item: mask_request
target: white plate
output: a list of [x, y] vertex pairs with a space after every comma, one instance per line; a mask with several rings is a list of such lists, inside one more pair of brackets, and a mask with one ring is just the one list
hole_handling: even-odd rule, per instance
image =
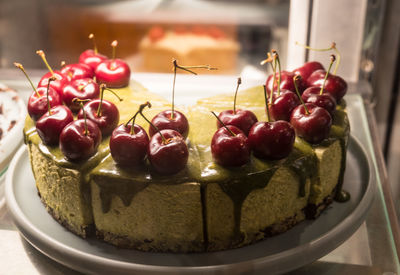
[[189, 274], [208, 273], [240, 273], [247, 274], [260, 272], [277, 273], [286, 272], [312, 262], [333, 250], [353, 234], [364, 220], [373, 200], [375, 185], [375, 173], [370, 159], [358, 141], [351, 137], [349, 145], [344, 187], [351, 193], [351, 200], [345, 203], [333, 203], [318, 219], [304, 221], [287, 232], [246, 247], [219, 252], [207, 253], [176, 254], [143, 252], [125, 249], [119, 249], [93, 238], [83, 239], [71, 233], [59, 224], [47, 213], [38, 196], [28, 157], [27, 149], [23, 146], [18, 152], [10, 165], [10, 169], [6, 181], [6, 197], [9, 209], [16, 225], [24, 237], [35, 247], [51, 258], [67, 266], [85, 273], [110, 274], [136, 273], [141, 274], [168, 273], [172, 274], [181, 273]]
[[[18, 96], [17, 92], [0, 83], [0, 108], [2, 108], [2, 112], [0, 114], [0, 127], [3, 131], [0, 141], [0, 208], [5, 204], [4, 195], [2, 191], [2, 186], [8, 165], [16, 151], [21, 145], [23, 138], [23, 134], [22, 132], [27, 111], [22, 99]], [[12, 121], [15, 121], [15, 125], [10, 129], [8, 129]]]

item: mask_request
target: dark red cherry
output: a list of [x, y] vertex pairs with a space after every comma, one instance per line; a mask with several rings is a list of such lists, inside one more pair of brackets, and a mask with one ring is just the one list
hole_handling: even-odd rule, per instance
[[300, 75], [303, 80], [306, 81], [308, 78], [314, 71], [319, 70], [325, 70], [323, 66], [320, 62], [315, 61], [311, 61], [305, 63], [301, 66], [293, 71], [294, 74], [299, 75]]
[[[83, 108], [86, 113], [87, 119], [95, 122], [101, 131], [103, 136], [111, 134], [113, 130], [117, 127], [119, 120], [119, 112], [117, 108], [114, 103], [108, 101], [103, 99], [101, 106], [101, 110], [99, 113], [98, 110], [101, 100], [99, 99], [94, 99], [85, 104]], [[81, 109], [78, 114], [78, 118], [82, 119], [84, 116], [83, 110]]]
[[89, 65], [82, 63], [76, 63], [74, 64], [69, 64], [62, 67], [61, 72], [63, 74], [67, 77], [69, 81], [85, 78], [93, 78], [94, 76], [94, 71]]
[[[35, 121], [37, 120], [47, 112], [48, 112], [47, 95], [47, 87], [41, 87], [37, 88], [37, 92], [33, 91], [28, 100], [28, 104], [27, 109], [28, 109], [28, 113], [33, 120]], [[49, 90], [49, 99], [50, 107], [52, 107], [63, 104], [62, 103], [62, 101], [59, 95], [54, 89], [50, 87]], [[51, 87], [51, 84], [53, 81], [50, 84]]]
[[[252, 126], [258, 121], [256, 115], [252, 112], [248, 110], [245, 110], [237, 109], [235, 113], [233, 110], [226, 110], [221, 112], [218, 117], [219, 117], [222, 122], [226, 125], [232, 125], [237, 127], [242, 130], [247, 136]], [[220, 128], [224, 126], [218, 121], [217, 122], [217, 127]]]
[[189, 154], [187, 146], [183, 137], [179, 132], [170, 129], [166, 129], [156, 133], [151, 137], [148, 148], [148, 158], [151, 164], [155, 171], [161, 174], [165, 175], [174, 174], [180, 171], [185, 168], [187, 163]]
[[287, 157], [291, 153], [295, 139], [295, 132], [293, 128], [288, 121], [279, 120], [274, 122], [258, 122], [254, 124], [249, 133], [248, 138], [249, 145], [253, 152], [256, 157], [264, 159], [278, 160]]
[[[189, 124], [187, 119], [185, 115], [182, 113], [176, 110], [174, 110], [173, 114], [174, 114], [172, 118], [172, 110], [166, 110], [159, 113], [156, 116], [155, 115], [151, 121], [153, 125], [154, 125], [160, 130], [166, 129], [170, 129], [174, 130], [178, 132], [186, 139], [189, 129]], [[150, 124], [149, 131], [149, 135], [152, 136], [157, 132]]]
[[276, 92], [274, 93], [273, 98], [272, 105], [269, 105], [269, 110], [272, 120], [276, 121], [281, 120], [290, 121], [290, 117], [293, 110], [296, 107], [301, 103], [297, 95], [294, 93], [288, 90], [281, 90], [281, 92], [279, 96], [278, 97]]
[[305, 104], [309, 112], [308, 114], [303, 105], [300, 105], [295, 108], [292, 113], [290, 122], [295, 130], [296, 134], [304, 139], [310, 143], [315, 144], [319, 143], [329, 136], [329, 134], [332, 122], [332, 118], [328, 111], [322, 108], [310, 103]]
[[[280, 89], [283, 90], [288, 90], [295, 93], [295, 89], [293, 77], [296, 75], [292, 72], [286, 71], [282, 71], [281, 74], [281, 80]], [[268, 95], [270, 95], [274, 80], [272, 75], [271, 75], [267, 78], [266, 85]], [[298, 88], [301, 94], [306, 88], [306, 82], [302, 79], [300, 77], [296, 83]], [[277, 85], [279, 74], [279, 72], [275, 73], [276, 78], [273, 91], [277, 90]]]
[[323, 108], [327, 110], [331, 115], [331, 117], [334, 113], [336, 108], [336, 101], [334, 97], [330, 94], [328, 92], [324, 92], [320, 95], [321, 88], [317, 87], [309, 87], [303, 92], [302, 97], [303, 101], [306, 103], [311, 103], [315, 105]]
[[84, 78], [78, 79], [72, 81], [63, 87], [63, 98], [64, 102], [73, 112], [77, 112], [80, 108], [79, 102], [73, 101], [75, 97], [82, 100], [91, 99], [95, 99], [99, 97], [100, 93], [99, 85], [91, 78]]
[[[343, 97], [347, 91], [347, 83], [340, 77], [336, 75], [330, 74], [329, 74], [326, 80], [325, 86], [324, 87], [324, 91], [325, 91], [331, 94], [336, 100], [338, 103]], [[308, 87], [309, 86], [322, 87], [326, 73], [324, 70], [317, 70], [311, 74], [307, 80]]]
[[81, 53], [80, 57], [79, 58], [79, 63], [82, 63], [87, 65], [91, 67], [93, 71], [94, 71], [99, 64], [103, 61], [107, 59], [107, 56], [97, 53], [93, 50], [92, 49], [88, 49]]
[[211, 151], [214, 161], [218, 164], [222, 166], [232, 167], [236, 166], [241, 166], [247, 163], [250, 159], [250, 152], [251, 152], [246, 135], [238, 128], [232, 125], [226, 125], [226, 127], [222, 127], [217, 130], [214, 134], [211, 143]]
[[101, 132], [96, 123], [89, 120], [79, 119], [72, 122], [65, 126], [60, 135], [59, 141], [59, 145], [60, 149], [63, 153], [66, 158], [71, 161], [78, 161], [88, 159], [96, 153], [102, 138]]
[[107, 87], [112, 88], [119, 88], [123, 87], [128, 86], [130, 78], [130, 73], [131, 75], [130, 69], [126, 62], [120, 59], [109, 59], [111, 60], [106, 60], [102, 62], [96, 67], [95, 72], [96, 78], [99, 83], [103, 83], [107, 85]]
[[59, 105], [53, 107], [48, 111], [41, 117], [37, 120], [36, 125], [36, 129], [39, 136], [42, 140], [44, 144], [50, 145], [54, 145], [59, 143], [59, 137], [61, 132], [67, 124], [73, 121], [73, 117], [72, 113], [69, 108], [63, 105]]
[[147, 151], [149, 143], [149, 138], [145, 130], [140, 126], [134, 123], [133, 133], [131, 133], [131, 124], [126, 125], [122, 124], [113, 130], [110, 140], [110, 151], [114, 161], [120, 165], [125, 166], [136, 166], [142, 164], [146, 156]]
[[54, 71], [53, 73], [49, 72], [44, 75], [40, 80], [38, 84], [38, 87], [47, 87], [49, 79], [50, 78], [53, 76], [57, 79], [53, 81], [51, 81], [50, 86], [53, 90], [54, 89], [60, 96], [62, 100], [63, 92], [63, 88], [69, 81], [67, 77], [59, 71]]

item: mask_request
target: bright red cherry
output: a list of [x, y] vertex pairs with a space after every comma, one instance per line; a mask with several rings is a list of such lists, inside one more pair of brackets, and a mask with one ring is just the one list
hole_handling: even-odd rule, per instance
[[76, 63], [74, 64], [69, 64], [62, 67], [61, 72], [63, 74], [67, 77], [69, 81], [86, 78], [93, 78], [94, 76], [94, 71], [89, 65], [82, 63]]
[[[115, 104], [109, 101], [103, 99], [103, 94], [105, 89], [111, 91], [102, 84], [101, 87], [101, 98], [92, 100], [85, 104], [78, 114], [78, 118], [83, 118], [86, 113], [87, 118], [97, 124], [101, 131], [103, 136], [111, 134], [113, 130], [117, 127], [119, 120], [119, 113], [118, 109]], [[113, 92], [114, 96], [115, 95], [121, 100], [117, 95]]]
[[276, 121], [280, 120], [289, 121], [290, 119], [291, 114], [294, 108], [300, 105], [300, 101], [297, 95], [294, 93], [288, 90], [281, 90], [279, 97], [275, 91], [273, 98], [272, 103], [269, 107], [269, 111], [272, 119]]
[[[295, 92], [294, 82], [293, 81], [293, 77], [296, 75], [292, 72], [287, 71], [283, 71], [281, 72], [280, 85], [280, 89], [284, 90], [288, 90], [292, 92]], [[274, 82], [273, 75], [271, 75], [267, 78], [266, 85], [268, 94], [270, 94], [272, 87], [274, 87], [274, 91], [276, 91], [278, 86], [279, 72], [278, 72], [274, 75], [276, 76], [275, 83]], [[299, 79], [297, 83], [297, 85], [301, 93], [307, 88], [305, 80]]]
[[180, 171], [185, 168], [187, 163], [189, 154], [187, 146], [183, 137], [181, 134], [174, 130], [166, 129], [159, 132], [152, 136], [149, 143], [148, 150], [148, 158], [151, 164], [155, 171], [161, 174], [166, 175], [174, 174]]
[[313, 144], [319, 143], [329, 136], [329, 134], [332, 122], [332, 118], [328, 111], [322, 108], [310, 103], [306, 103], [304, 106], [300, 105], [295, 108], [292, 113], [290, 122], [295, 130], [296, 134], [300, 137]]
[[[332, 95], [336, 100], [338, 103], [343, 97], [347, 91], [347, 83], [340, 77], [336, 75], [329, 74], [325, 84], [324, 90]], [[318, 70], [311, 74], [307, 81], [307, 82], [309, 86], [322, 87], [326, 73], [326, 72], [322, 70]]]
[[264, 159], [269, 159], [276, 160], [281, 159], [288, 156], [292, 150], [295, 139], [295, 132], [293, 128], [288, 121], [279, 120], [274, 122], [258, 122], [254, 124], [249, 133], [248, 137], [248, 141], [249, 145], [253, 152], [255, 156]]
[[35, 52], [40, 56], [47, 67], [49, 71], [49, 72], [44, 75], [40, 80], [38, 84], [38, 87], [46, 87], [48, 84], [49, 80], [51, 77], [55, 77], [55, 80], [51, 82], [50, 87], [53, 88], [60, 96], [62, 100], [63, 93], [62, 92], [63, 87], [69, 82], [69, 79], [63, 74], [59, 71], [56, 71], [52, 70], [52, 69], [48, 63], [44, 53], [41, 49]]
[[[151, 121], [159, 130], [167, 129], [171, 129], [176, 131], [178, 132], [185, 138], [187, 137], [189, 130], [189, 124], [187, 119], [185, 115], [180, 112], [176, 110], [173, 111], [173, 118], [172, 115], [172, 110], [166, 110], [159, 113], [155, 116], [153, 118]], [[149, 129], [149, 135], [152, 136], [158, 131], [153, 128], [155, 127], [150, 126]]]
[[99, 97], [100, 93], [99, 85], [91, 78], [84, 78], [78, 79], [72, 81], [63, 87], [63, 99], [65, 104], [74, 112], [78, 111], [80, 108], [79, 104], [73, 99], [77, 98], [82, 100], [91, 99], [95, 99]]
[[82, 52], [79, 58], [79, 63], [83, 63], [90, 66], [92, 68], [93, 72], [99, 64], [103, 61], [107, 59], [107, 56], [98, 53], [97, 46], [95, 40], [95, 38], [93, 34], [89, 34], [89, 39], [93, 40], [94, 48], [93, 50], [91, 49], [86, 50]]
[[320, 62], [315, 61], [305, 62], [302, 66], [293, 70], [293, 73], [297, 75], [300, 75], [303, 80], [306, 81], [307, 81], [308, 78], [314, 71], [319, 70], [325, 70], [323, 66]]
[[[140, 126], [135, 123], [136, 116], [141, 113], [143, 109], [147, 106], [151, 106], [149, 102], [141, 105], [139, 109], [133, 117], [126, 123], [119, 126], [113, 130], [110, 140], [110, 151], [114, 161], [120, 165], [125, 166], [137, 166], [143, 163], [147, 153], [149, 142], [149, 138], [145, 130]], [[131, 124], [128, 123], [132, 120]]]
[[96, 153], [102, 138], [101, 132], [96, 123], [89, 120], [79, 119], [72, 122], [65, 126], [60, 135], [59, 141], [59, 145], [60, 149], [63, 153], [66, 158], [71, 161], [79, 161], [88, 159]]
[[73, 117], [72, 113], [69, 108], [63, 105], [59, 105], [54, 107], [53, 107], [41, 117], [37, 120], [36, 125], [36, 129], [39, 136], [42, 140], [44, 144], [50, 145], [54, 145], [59, 143], [59, 137], [61, 132], [64, 128], [68, 124], [73, 121]]
[[233, 110], [226, 110], [222, 111], [219, 115], [219, 119], [217, 122], [217, 127], [219, 128], [223, 127], [223, 124], [228, 125], [233, 125], [237, 127], [243, 131], [247, 135], [249, 132], [252, 125], [258, 121], [256, 116], [252, 111], [246, 110], [236, 109], [236, 101], [238, 89], [241, 82], [241, 78], [238, 78], [237, 85], [234, 98], [234, 103]]
[[112, 59], [102, 61], [96, 68], [95, 71], [96, 78], [99, 83], [104, 83], [110, 88], [119, 88], [123, 87], [128, 86], [131, 72], [129, 67], [126, 62], [120, 59], [115, 59], [115, 49], [118, 43], [115, 39], [111, 45], [113, 49], [113, 54]]

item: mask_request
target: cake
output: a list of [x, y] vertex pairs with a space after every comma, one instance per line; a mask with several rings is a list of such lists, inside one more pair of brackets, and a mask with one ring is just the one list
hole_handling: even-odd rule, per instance
[[219, 70], [212, 73], [232, 73], [236, 72], [237, 59], [240, 48], [239, 44], [231, 37], [225, 34], [221, 29], [214, 27], [205, 28], [198, 27], [191, 30], [187, 29], [183, 30], [178, 29], [170, 30], [159, 27], [153, 27], [141, 41], [139, 45], [139, 51], [142, 61], [141, 69], [144, 71], [155, 72], [171, 72], [171, 60], [175, 58], [183, 64], [211, 64]]
[[[316, 218], [331, 201], [341, 185], [345, 166], [347, 141], [349, 136], [349, 124], [345, 108], [345, 101], [341, 100], [336, 109], [329, 137], [317, 145], [313, 145], [296, 136], [294, 148], [288, 157], [275, 161], [265, 161], [252, 156], [249, 163], [239, 168], [226, 168], [218, 165], [213, 161], [209, 147], [212, 135], [216, 129], [215, 118], [210, 114], [210, 110], [221, 111], [230, 107], [231, 96], [219, 95], [199, 100], [195, 106], [180, 106], [179, 110], [186, 114], [190, 125], [188, 140], [189, 148], [189, 159], [186, 168], [174, 175], [165, 176], [155, 173], [147, 162], [142, 166], [130, 169], [121, 168], [113, 160], [109, 151], [109, 136], [103, 139], [96, 154], [87, 160], [78, 162], [67, 161], [58, 147], [44, 145], [35, 130], [34, 122], [27, 116], [24, 133], [39, 196], [49, 213], [61, 224], [77, 235], [85, 238], [95, 235], [100, 239], [119, 247], [161, 252], [194, 252], [215, 251], [241, 247], [285, 231], [307, 218]], [[144, 111], [149, 118], [170, 107], [169, 102], [147, 90], [138, 83], [131, 81], [130, 87], [113, 90], [124, 99], [121, 103], [111, 95], [104, 95], [106, 99], [115, 103], [120, 111], [120, 124], [128, 121], [139, 104], [149, 100], [153, 107]], [[263, 88], [259, 86], [238, 93], [238, 105], [254, 112], [260, 121], [266, 119], [263, 97]], [[148, 124], [139, 117], [136, 123], [148, 128]]]

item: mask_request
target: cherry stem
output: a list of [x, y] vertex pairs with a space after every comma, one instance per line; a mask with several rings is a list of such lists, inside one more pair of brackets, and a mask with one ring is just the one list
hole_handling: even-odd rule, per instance
[[[156, 126], [149, 120], [143, 115], [142, 110], [145, 108], [143, 107], [139, 112], [142, 117], [158, 132], [156, 133], [159, 133], [162, 139], [163, 143], [163, 144], [167, 144], [168, 142], [168, 141], [163, 135], [158, 127]], [[149, 103], [149, 107], [151, 107], [151, 106], [150, 102], [146, 102], [145, 104]]]
[[90, 34], [89, 34], [88, 38], [92, 40], [93, 40], [93, 45], [94, 53], [97, 54], [98, 54], [98, 51], [96, 43], [94, 34], [92, 33]]
[[234, 101], [233, 110], [234, 114], [236, 114], [236, 103], [238, 90], [241, 83], [242, 82], [241, 77], [238, 77], [237, 81], [237, 85], [234, 97]]
[[174, 77], [173, 79], [172, 98], [172, 105], [171, 120], [174, 119], [174, 103], [175, 91], [176, 73], [177, 69], [180, 69], [187, 72], [197, 75], [198, 74], [190, 69], [195, 69], [200, 68], [210, 70], [217, 70], [217, 68], [214, 68], [209, 65], [205, 65], [187, 66], [182, 66], [177, 64], [177, 60], [175, 59], [174, 58], [172, 62], [173, 64]]
[[22, 65], [22, 64], [14, 62], [14, 66], [20, 69], [24, 74], [28, 80], [30, 84], [35, 92], [37, 96], [37, 97], [41, 97], [33, 83], [27, 74], [23, 66]]
[[223, 126], [232, 136], [236, 136], [235, 132], [234, 134], [233, 131], [228, 128], [225, 123], [223, 123], [221, 119], [212, 111], [211, 112]]
[[37, 52], [36, 50], [36, 54], [38, 54], [42, 59], [48, 69], [53, 76], [54, 76], [54, 72], [50, 66], [46, 58], [45, 54], [42, 50], [38, 50]]
[[116, 48], [118, 44], [118, 42], [119, 41], [115, 40], [114, 41], [113, 40], [111, 44], [112, 50], [112, 58], [114, 61], [116, 54]]
[[326, 82], [327, 79], [332, 66], [336, 59], [335, 55], [332, 54], [330, 57], [331, 62], [330, 63], [328, 70], [326, 73], [325, 77], [324, 78], [323, 84], [320, 91], [320, 95], [324, 94], [323, 93]]
[[97, 111], [96, 115], [99, 117], [101, 116], [102, 105], [104, 94], [104, 90], [111, 91], [109, 92], [113, 93], [119, 100], [120, 101], [124, 100], [118, 96], [114, 91], [109, 88], [107, 88], [105, 84], [101, 84], [100, 87], [100, 102]]
[[141, 113], [145, 107], [147, 107], [151, 108], [151, 106], [150, 102], [147, 101], [146, 103], [140, 105], [138, 111], [126, 122], [125, 127], [127, 127], [129, 123], [130, 122], [132, 121], [130, 133], [132, 135], [134, 134], [134, 130], [135, 120], [137, 116], [137, 115]]
[[267, 122], [270, 122], [270, 118], [269, 107], [267, 95], [266, 86], [267, 85], [263, 85], [264, 93], [265, 102], [266, 108], [267, 118]]
[[[276, 69], [276, 62], [278, 65], [279, 72], [277, 86], [278, 92], [278, 96], [280, 96], [280, 91], [281, 75], [281, 66], [279, 56], [276, 50], [272, 49], [271, 51], [274, 56], [275, 62], [275, 71]], [[274, 77], [275, 79], [275, 75], [274, 73]]]
[[272, 106], [273, 100], [273, 96], [274, 88], [276, 81], [276, 70], [277, 64], [276, 57], [274, 54], [273, 61], [274, 64], [273, 65], [271, 61], [271, 64], [273, 72], [273, 82], [272, 87], [270, 91], [270, 103]]
[[49, 98], [49, 93], [50, 85], [51, 81], [53, 81], [57, 79], [54, 77], [50, 77], [48, 80], [47, 88], [46, 92], [47, 104], [49, 115], [51, 115], [51, 108]]
[[296, 45], [298, 45], [310, 50], [317, 51], [328, 51], [333, 50], [336, 52], [337, 56], [337, 62], [335, 66], [335, 68], [332, 74], [335, 75], [336, 75], [340, 62], [341, 58], [341, 55], [339, 51], [336, 46], [336, 43], [334, 42], [332, 42], [331, 46], [328, 48], [313, 48], [307, 45], [302, 44], [296, 41]]
[[88, 135], [88, 131], [87, 122], [86, 112], [84, 108], [84, 104], [83, 103], [91, 100], [89, 99], [82, 99], [84, 100], [77, 98], [75, 98], [71, 101], [74, 102], [79, 102], [80, 106], [80, 107], [82, 110], [84, 118], [85, 133], [84, 133], [86, 137]]
[[300, 75], [295, 75], [293, 78], [293, 80], [296, 92], [305, 110], [307, 115], [311, 114], [310, 113], [303, 100], [301, 96], [297, 86], [297, 81], [302, 78], [301, 77]]

